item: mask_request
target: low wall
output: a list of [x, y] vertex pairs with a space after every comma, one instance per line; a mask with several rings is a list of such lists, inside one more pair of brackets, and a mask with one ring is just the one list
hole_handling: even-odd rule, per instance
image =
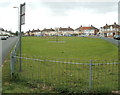
[[100, 37], [102, 39], [107, 40], [107, 41], [112, 43], [118, 46], [119, 44], [120, 46], [120, 41], [118, 40], [112, 39], [112, 38]]

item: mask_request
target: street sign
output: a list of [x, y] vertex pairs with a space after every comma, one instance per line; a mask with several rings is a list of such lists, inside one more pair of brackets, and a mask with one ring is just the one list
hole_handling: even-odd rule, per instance
[[25, 23], [25, 15], [21, 16], [21, 25], [24, 25]]
[[20, 15], [21, 21], [20, 25], [26, 24], [25, 23], [25, 3], [24, 3], [20, 5]]

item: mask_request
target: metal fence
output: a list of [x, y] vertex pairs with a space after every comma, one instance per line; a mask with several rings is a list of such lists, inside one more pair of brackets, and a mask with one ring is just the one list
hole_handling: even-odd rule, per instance
[[[28, 85], [30, 81], [35, 82], [36, 82], [36, 86], [34, 85], [35, 87], [39, 88], [40, 86], [40, 84], [44, 84], [44, 86], [48, 86], [55, 89], [56, 91], [61, 92], [68, 92], [72, 93], [74, 92], [79, 93], [100, 92], [104, 93], [118, 90], [118, 60], [111, 60], [113, 59], [107, 60], [82, 60], [55, 58], [41, 57], [22, 55], [24, 57], [20, 57], [14, 54], [12, 55], [15, 55], [10, 58], [16, 62], [12, 62], [12, 73], [17, 74], [17, 76], [20, 80], [24, 80], [28, 82]], [[22, 72], [19, 71], [20, 65], [16, 63], [19, 63], [19, 59], [22, 59]]]
[[10, 63], [11, 75], [13, 74], [14, 70], [14, 65], [17, 63], [18, 64], [15, 57], [13, 56], [19, 56], [20, 44], [20, 40], [18, 39], [11, 53], [10, 58]]

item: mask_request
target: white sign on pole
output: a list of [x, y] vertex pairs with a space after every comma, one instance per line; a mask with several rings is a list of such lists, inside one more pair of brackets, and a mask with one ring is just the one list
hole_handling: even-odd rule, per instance
[[25, 24], [25, 2], [23, 5], [22, 3], [20, 7], [21, 9], [21, 14], [20, 12], [21, 21], [21, 25]]
[[21, 25], [25, 24], [25, 15], [24, 15], [22, 16], [21, 17]]

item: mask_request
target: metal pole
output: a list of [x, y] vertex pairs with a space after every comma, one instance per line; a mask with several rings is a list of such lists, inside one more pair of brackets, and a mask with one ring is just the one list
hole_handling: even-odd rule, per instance
[[91, 90], [92, 87], [92, 60], [90, 60], [90, 77], [89, 86]]
[[20, 21], [19, 16], [19, 12], [20, 14], [19, 9], [17, 6], [18, 12], [18, 34], [20, 32], [19, 29], [19, 24], [20, 22], [19, 19]]
[[20, 10], [19, 21], [19, 23], [20, 21], [19, 26], [20, 38], [19, 37], [20, 41], [20, 73], [22, 70], [21, 66], [22, 68], [21, 63], [22, 63], [21, 56], [21, 52], [22, 54], [21, 49], [21, 19], [22, 9], [21, 8], [22, 4], [20, 4]]

